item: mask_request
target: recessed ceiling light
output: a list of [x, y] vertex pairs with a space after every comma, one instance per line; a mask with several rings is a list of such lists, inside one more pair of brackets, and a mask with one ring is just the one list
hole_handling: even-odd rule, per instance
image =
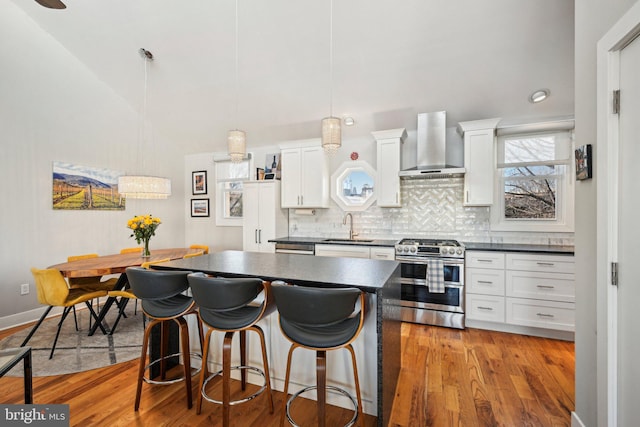
[[541, 89], [535, 91], [530, 95], [529, 100], [532, 103], [538, 103], [543, 101], [548, 98], [549, 94], [550, 96], [550, 91], [547, 89]]
[[345, 117], [344, 120], [344, 124], [347, 126], [353, 126], [355, 123], [354, 119], [351, 117]]

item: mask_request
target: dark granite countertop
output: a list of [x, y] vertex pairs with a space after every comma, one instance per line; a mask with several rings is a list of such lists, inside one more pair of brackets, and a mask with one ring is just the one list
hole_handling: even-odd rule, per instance
[[399, 275], [399, 263], [395, 261], [352, 258], [326, 257], [320, 257], [292, 254], [280, 254], [232, 251], [224, 251], [185, 259], [176, 260], [160, 264], [154, 265], [154, 269], [184, 270], [199, 271], [209, 274], [230, 277], [259, 277], [268, 281], [279, 280], [296, 284], [312, 286], [345, 286], [356, 287], [368, 292], [374, 292], [383, 288], [394, 275]]
[[485, 243], [463, 242], [466, 250], [471, 251], [475, 250], [480, 251], [516, 252], [525, 252], [547, 254], [574, 255], [574, 246], [546, 245], [521, 244], [497, 243]]
[[400, 239], [368, 239], [364, 237], [351, 240], [339, 238], [341, 240], [331, 240], [331, 238], [298, 237], [289, 236], [280, 238], [270, 239], [269, 242], [278, 243], [291, 243], [314, 244], [340, 244], [345, 245], [368, 246], [375, 246], [394, 247], [396, 243], [398, 243]]

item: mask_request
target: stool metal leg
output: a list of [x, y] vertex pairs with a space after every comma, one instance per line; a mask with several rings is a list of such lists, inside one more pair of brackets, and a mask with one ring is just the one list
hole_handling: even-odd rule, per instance
[[356, 395], [358, 403], [357, 414], [358, 412], [358, 418], [362, 424], [363, 416], [363, 407], [360, 388], [358, 371], [357, 368], [356, 357], [355, 352], [351, 344], [345, 347], [347, 348], [351, 355], [354, 375], [356, 392]]

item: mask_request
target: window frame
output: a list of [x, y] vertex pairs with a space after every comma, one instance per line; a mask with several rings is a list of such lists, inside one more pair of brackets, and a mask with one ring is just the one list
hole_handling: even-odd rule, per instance
[[[242, 183], [251, 179], [251, 172], [253, 169], [253, 160], [251, 154], [248, 154], [247, 158], [242, 161], [247, 164], [247, 176], [239, 179], [231, 179], [227, 177], [221, 178], [219, 175], [219, 171], [218, 164], [223, 163], [231, 163], [228, 157], [220, 159], [214, 159], [215, 187], [216, 213], [216, 225], [219, 226], [243, 227], [244, 217], [226, 217], [224, 212], [225, 204], [224, 196], [228, 191], [224, 190], [224, 185], [230, 182], [238, 182]], [[244, 198], [244, 188], [237, 190], [233, 190], [242, 193], [240, 197]]]
[[[490, 209], [490, 231], [552, 232], [574, 232], [574, 221], [575, 191], [573, 178], [574, 174], [574, 163], [570, 154], [573, 153], [574, 143], [574, 130], [550, 130], [546, 131], [513, 133], [498, 136], [495, 140], [497, 157], [501, 156], [499, 150], [505, 146], [499, 142], [507, 138], [534, 136], [538, 135], [561, 134], [569, 137], [569, 156], [566, 160], [561, 162], [556, 161], [548, 163], [564, 168], [564, 172], [558, 175], [556, 194], [556, 219], [508, 219], [504, 217], [505, 203], [505, 181], [510, 178], [505, 178], [503, 171], [505, 167], [496, 164], [494, 170], [494, 202]], [[533, 161], [525, 164], [514, 165], [510, 167], [538, 165], [542, 163]]]

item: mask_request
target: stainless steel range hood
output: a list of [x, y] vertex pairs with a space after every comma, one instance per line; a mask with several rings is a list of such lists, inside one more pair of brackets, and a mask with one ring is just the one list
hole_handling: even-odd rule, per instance
[[417, 167], [399, 171], [400, 178], [405, 179], [447, 178], [463, 176], [466, 168], [446, 164], [446, 111], [438, 111], [440, 112], [424, 113], [418, 114], [417, 139]]

